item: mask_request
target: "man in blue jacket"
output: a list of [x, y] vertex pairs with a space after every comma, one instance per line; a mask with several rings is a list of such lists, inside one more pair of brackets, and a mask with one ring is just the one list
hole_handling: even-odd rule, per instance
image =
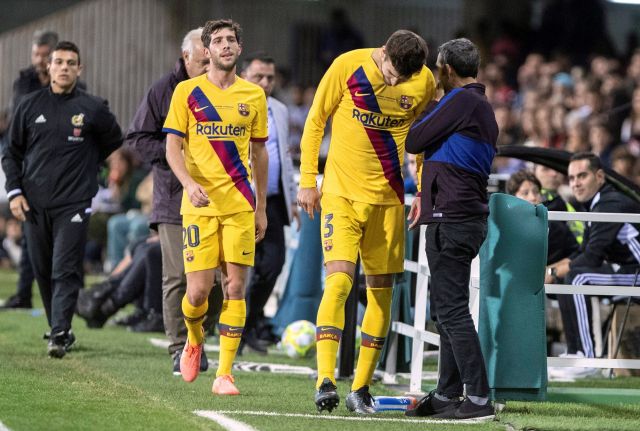
[[469, 310], [469, 286], [471, 261], [477, 254], [487, 232], [488, 201], [486, 188], [492, 162], [495, 154], [498, 129], [493, 110], [484, 94], [486, 88], [476, 80], [480, 59], [477, 47], [467, 39], [455, 39], [440, 46], [437, 62], [439, 82], [446, 93], [443, 98], [427, 107], [423, 116], [414, 124], [407, 137], [406, 148], [409, 153], [424, 153], [424, 165], [422, 169], [421, 196], [415, 200], [409, 215], [412, 225], [427, 224], [426, 239], [426, 250], [431, 276], [430, 286], [431, 314], [440, 334], [440, 375], [437, 388], [419, 402], [415, 410], [408, 411], [409, 415], [454, 419], [489, 419], [495, 417], [494, 409], [488, 399], [489, 390], [484, 362], [478, 338]]

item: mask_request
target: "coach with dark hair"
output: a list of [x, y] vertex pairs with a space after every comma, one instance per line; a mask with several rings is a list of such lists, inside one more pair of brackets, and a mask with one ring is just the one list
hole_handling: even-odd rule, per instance
[[7, 177], [6, 188], [11, 212], [18, 220], [25, 221], [25, 233], [35, 276], [37, 280], [51, 331], [48, 348], [48, 356], [62, 358], [76, 339], [71, 332], [71, 323], [79, 290], [83, 287], [83, 260], [92, 198], [98, 190], [97, 179], [98, 167], [122, 142], [121, 130], [104, 100], [93, 96], [77, 88], [77, 81], [82, 69], [78, 47], [72, 42], [62, 41], [54, 48], [47, 66], [50, 77], [50, 85], [24, 97], [16, 109], [11, 127], [8, 146], [2, 153], [2, 166]]
[[430, 284], [431, 316], [440, 334], [440, 373], [437, 388], [421, 400], [414, 410], [407, 411], [408, 415], [455, 419], [491, 419], [496, 414], [488, 398], [489, 390], [484, 360], [469, 309], [469, 286], [471, 261], [477, 254], [486, 236], [488, 215], [487, 182], [495, 153], [498, 128], [493, 111], [485, 95], [485, 86], [476, 81], [480, 59], [477, 47], [467, 39], [454, 39], [440, 46], [437, 61], [439, 83], [445, 92], [444, 98], [428, 106], [422, 118], [416, 121], [407, 137], [406, 148], [408, 152], [416, 154], [424, 153], [424, 165], [422, 171], [422, 196], [415, 200], [409, 214], [411, 225], [426, 224], [426, 250], [431, 276]]
[[[569, 257], [547, 268], [546, 283], [557, 283], [563, 280], [568, 284], [579, 285], [632, 285], [636, 283], [637, 272], [640, 267], [640, 226], [629, 223], [602, 223], [590, 222], [585, 224], [584, 238], [579, 250]], [[592, 153], [577, 153], [571, 157], [568, 169], [569, 183], [574, 196], [586, 212], [627, 213], [640, 213], [640, 205], [606, 183], [601, 160]], [[577, 294], [573, 295], [558, 295], [567, 345], [567, 357], [594, 357], [594, 352], [590, 325], [591, 305], [586, 295]], [[577, 368], [565, 371], [564, 375], [568, 377], [585, 377], [584, 369]]]

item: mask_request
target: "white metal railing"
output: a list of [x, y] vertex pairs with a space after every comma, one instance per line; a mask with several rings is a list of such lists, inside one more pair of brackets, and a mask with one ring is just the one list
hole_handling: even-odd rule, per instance
[[[391, 327], [390, 343], [383, 382], [390, 384], [396, 383], [396, 375], [398, 336], [404, 335], [413, 338], [411, 361], [410, 386], [409, 392], [416, 394], [422, 393], [421, 385], [425, 343], [439, 346], [439, 335], [426, 330], [426, 317], [429, 271], [425, 249], [425, 238], [426, 226], [420, 226], [418, 262], [405, 260], [405, 270], [417, 274], [414, 321], [412, 326], [403, 322], [393, 321]], [[560, 294], [574, 294], [578, 293], [595, 296], [640, 296], [640, 287], [626, 286], [606, 286], [584, 285], [578, 286], [554, 284], [545, 284], [545, 293]], [[547, 366], [640, 369], [640, 359], [563, 358], [547, 357]], [[640, 223], [640, 214], [597, 213], [549, 211], [549, 221], [591, 221], [595, 222]], [[472, 261], [470, 284], [470, 299], [469, 306], [476, 329], [478, 328], [479, 300], [479, 283], [480, 273], [479, 256]], [[596, 352], [602, 352], [599, 307], [594, 307], [593, 319], [594, 323], [593, 327], [596, 344]], [[407, 205], [411, 205], [412, 199], [407, 198]]]

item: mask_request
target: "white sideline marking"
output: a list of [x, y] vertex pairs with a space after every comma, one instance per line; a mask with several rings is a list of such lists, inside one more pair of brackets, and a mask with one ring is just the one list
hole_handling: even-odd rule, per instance
[[212, 419], [211, 415], [227, 415], [231, 414], [238, 415], [261, 416], [287, 417], [300, 418], [305, 418], [317, 420], [335, 420], [373, 422], [386, 422], [409, 423], [442, 424], [475, 424], [481, 422], [486, 422], [486, 420], [464, 420], [424, 419], [402, 418], [392, 418], [353, 416], [334, 416], [318, 414], [283, 413], [263, 411], [221, 411], [195, 410], [194, 414]]
[[3, 423], [4, 422], [0, 421], [0, 431], [11, 431], [10, 428], [6, 427]]
[[193, 412], [199, 416], [207, 418], [213, 420], [226, 429], [230, 431], [258, 431], [249, 425], [239, 421], [232, 419], [221, 414], [216, 412], [210, 411], [199, 411], [197, 410]]

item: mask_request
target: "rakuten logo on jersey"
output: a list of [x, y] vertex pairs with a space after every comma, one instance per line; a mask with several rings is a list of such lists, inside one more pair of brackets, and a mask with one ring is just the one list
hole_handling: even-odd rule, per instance
[[205, 135], [210, 138], [240, 137], [245, 136], [246, 132], [246, 126], [234, 126], [231, 124], [224, 125], [214, 124], [205, 124], [197, 123], [196, 126], [196, 135]]
[[389, 128], [398, 127], [403, 125], [405, 121], [404, 119], [394, 119], [391, 117], [369, 112], [362, 112], [358, 109], [354, 108], [352, 112], [352, 118], [354, 118], [361, 123], [366, 127], [371, 128], [380, 128], [384, 129]]

